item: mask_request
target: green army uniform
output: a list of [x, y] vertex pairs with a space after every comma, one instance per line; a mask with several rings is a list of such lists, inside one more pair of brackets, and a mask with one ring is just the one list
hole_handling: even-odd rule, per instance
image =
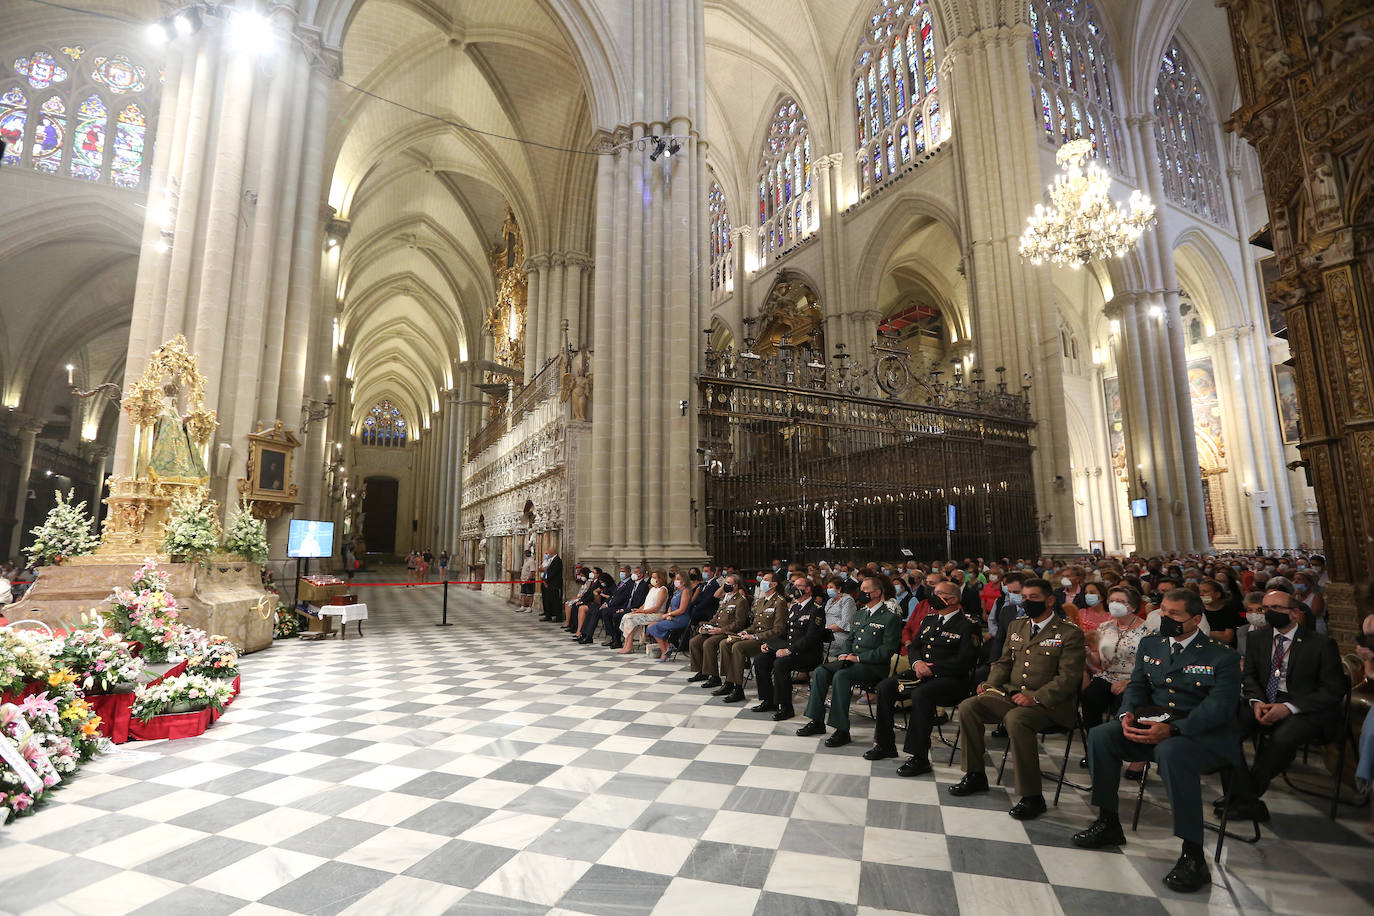
[[723, 632], [696, 634], [689, 643], [690, 669], [714, 678], [719, 676], [719, 647], [727, 638], [745, 628], [750, 622], [750, 602], [747, 596], [740, 591], [736, 591], [723, 601], [707, 625]]
[[859, 662], [829, 661], [814, 669], [811, 676], [810, 697], [804, 714], [814, 722], [820, 722], [825, 714], [825, 702], [828, 690], [833, 686], [827, 723], [838, 731], [847, 732], [850, 727], [849, 711], [853, 686], [861, 684], [873, 685], [887, 675], [889, 660], [899, 647], [903, 628], [902, 617], [884, 601], [876, 608], [860, 607], [851, 626], [851, 647], [847, 653], [858, 656]]
[[1241, 764], [1241, 734], [1236, 712], [1241, 696], [1240, 655], [1198, 631], [1186, 647], [1174, 655], [1170, 638], [1157, 635], [1146, 636], [1140, 642], [1131, 679], [1122, 696], [1121, 713], [1136, 712], [1145, 707], [1159, 707], [1184, 717], [1175, 721], [1176, 734], [1153, 746], [1126, 739], [1119, 719], [1096, 726], [1088, 736], [1088, 754], [1092, 779], [1092, 803], [1105, 812], [1117, 813], [1121, 762], [1155, 761], [1170, 802], [1176, 837], [1201, 845], [1204, 835], [1201, 776], [1226, 764]]
[[[1035, 635], [1030, 617], [1017, 618], [1011, 623], [1001, 657], [992, 665], [984, 685], [999, 690], [1003, 694], [988, 692], [968, 698], [958, 707], [960, 734], [964, 745], [963, 768], [966, 773], [984, 773], [985, 725], [1001, 722], [1008, 734], [1015, 770], [1016, 792], [1023, 797], [1041, 795], [1041, 777], [1037, 731], [1052, 725], [1072, 726], [1077, 719], [1076, 700], [1085, 670], [1086, 652], [1083, 632], [1072, 623], [1052, 612]], [[1036, 700], [1033, 706], [1019, 707], [1011, 698], [1021, 692]]]
[[755, 602], [750, 625], [722, 642], [720, 648], [720, 660], [725, 682], [742, 687], [745, 668], [755, 656], [761, 653], [764, 642], [784, 632], [788, 620], [786, 600], [774, 589], [769, 595]]

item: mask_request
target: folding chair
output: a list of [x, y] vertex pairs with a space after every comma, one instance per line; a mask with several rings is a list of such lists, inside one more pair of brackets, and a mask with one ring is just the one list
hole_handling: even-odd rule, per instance
[[[1253, 836], [1248, 838], [1243, 836], [1228, 833], [1226, 829], [1229, 817], [1229, 806], [1234, 778], [1235, 765], [1227, 764], [1213, 770], [1207, 771], [1203, 775], [1220, 774], [1223, 786], [1223, 802], [1219, 826], [1204, 822], [1205, 828], [1219, 833], [1213, 860], [1219, 863], [1224, 840], [1228, 836], [1251, 845], [1255, 844], [1262, 838], [1258, 820], [1252, 820]], [[1136, 833], [1143, 804], [1146, 784], [1153, 761], [1147, 761], [1141, 777], [1132, 824], [1132, 831]]]
[[[1342, 703], [1341, 727], [1339, 741], [1338, 761], [1330, 796], [1329, 819], [1335, 820], [1338, 809], [1347, 748], [1353, 749], [1358, 761], [1359, 747], [1351, 733], [1351, 719], [1352, 689], [1350, 681], [1347, 676], [1345, 692]], [[1286, 769], [1282, 774], [1283, 779], [1290, 789], [1301, 794], [1321, 798], [1326, 795], [1295, 784]], [[1369, 794], [1363, 794], [1359, 802], [1349, 803], [1352, 807], [1361, 808], [1369, 803]], [[1305, 745], [1303, 749], [1305, 763], [1310, 745]], [[1317, 747], [1325, 746], [1319, 743]]]

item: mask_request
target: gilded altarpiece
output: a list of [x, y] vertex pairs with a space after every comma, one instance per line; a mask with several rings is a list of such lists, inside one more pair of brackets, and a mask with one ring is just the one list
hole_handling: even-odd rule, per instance
[[1270, 301], [1282, 305], [1294, 364], [1302, 420], [1299, 450], [1316, 492], [1331, 580], [1327, 593], [1331, 632], [1349, 647], [1357, 624], [1353, 585], [1368, 579], [1374, 567], [1374, 546], [1368, 520], [1374, 516], [1374, 397], [1370, 391], [1374, 346], [1374, 170], [1374, 6], [1360, 0], [1316, 0], [1297, 4], [1281, 0], [1225, 0], [1243, 103], [1226, 125], [1256, 147], [1264, 183], [1277, 270], [1267, 289]]

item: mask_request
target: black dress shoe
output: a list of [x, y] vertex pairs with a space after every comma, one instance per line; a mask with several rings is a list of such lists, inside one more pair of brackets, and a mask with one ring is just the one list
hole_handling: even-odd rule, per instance
[[797, 730], [796, 734], [800, 737], [807, 737], [825, 734], [826, 730], [824, 726], [821, 722], [814, 720], [809, 720], [807, 723]]
[[1005, 728], [1000, 722], [993, 730], [991, 733], [991, 737], [996, 738], [1004, 738], [1008, 736]]
[[1252, 800], [1238, 800], [1231, 803], [1228, 810], [1228, 818], [1235, 820], [1251, 820], [1261, 823], [1268, 823], [1270, 819], [1270, 813], [1262, 800], [1256, 799]]
[[1138, 770], [1128, 768], [1123, 774], [1125, 779], [1140, 783], [1144, 779], [1145, 771], [1143, 767]]
[[707, 680], [708, 676], [704, 673], [698, 672], [687, 679], [687, 683], [698, 683], [702, 681]]
[[1118, 846], [1125, 845], [1126, 841], [1122, 827], [1118, 819], [1114, 818], [1109, 820], [1099, 816], [1089, 827], [1072, 835], [1071, 840], [1075, 846], [1087, 849], [1098, 849], [1110, 846]]
[[768, 702], [761, 702], [751, 708], [751, 711], [756, 712], [771, 712], [777, 710], [778, 708], [777, 703]]
[[948, 787], [948, 791], [952, 796], [961, 797], [989, 791], [989, 785], [985, 773], [966, 773], [959, 783]]
[[834, 748], [841, 747], [851, 743], [851, 736], [849, 731], [845, 730], [837, 730], [830, 735], [824, 743], [825, 747]]
[[864, 759], [872, 761], [894, 758], [898, 756], [897, 750], [893, 747], [884, 747], [876, 745], [863, 754]]
[[933, 768], [931, 764], [927, 759], [912, 756], [897, 768], [897, 775], [904, 777], [914, 777], [933, 772]]
[[727, 696], [734, 692], [734, 685], [728, 682], [725, 682], [711, 692], [712, 696]]
[[795, 717], [795, 713], [794, 708], [790, 707], [779, 707], [772, 717], [773, 721], [784, 721]]
[[1174, 867], [1164, 878], [1165, 885], [1176, 892], [1192, 893], [1211, 885], [1211, 876], [1204, 857], [1184, 853], [1178, 860]]
[[1047, 811], [1047, 805], [1042, 795], [1022, 797], [1009, 811], [1010, 816], [1018, 820], [1034, 820]]
[[744, 702], [747, 698], [741, 686], [732, 686], [731, 692], [723, 698], [723, 702], [728, 704]]
[[1225, 796], [1220, 796], [1213, 800], [1212, 804], [1213, 810], [1219, 813], [1222, 808], [1225, 807], [1226, 800]]
[[593, 641], [592, 637], [588, 636], [580, 636], [577, 640], [578, 643], [584, 645], [590, 645]]
[[712, 689], [720, 687], [722, 684], [722, 680], [717, 676], [713, 675], [709, 677], [700, 685], [702, 689]]
[[604, 647], [614, 647], [615, 639], [607, 639], [600, 644]]
[[618, 650], [623, 648], [623, 640], [615, 640], [609, 644], [609, 648], [614, 650]]

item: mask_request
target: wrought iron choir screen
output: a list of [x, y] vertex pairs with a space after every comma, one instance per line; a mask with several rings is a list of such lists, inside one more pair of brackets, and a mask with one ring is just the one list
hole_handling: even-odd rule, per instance
[[947, 506], [955, 506], [955, 529], [949, 539], [953, 556], [1034, 557], [1040, 548], [1031, 466], [1029, 378], [1018, 392], [1008, 392], [1003, 368], [996, 384], [988, 385], [979, 369], [967, 381], [956, 367], [948, 383], [937, 368], [918, 378], [908, 369], [908, 352], [885, 339], [873, 345], [870, 365], [859, 367], [842, 346], [828, 364], [819, 351], [791, 346], [786, 336], [771, 353], [755, 353], [755, 338], [745, 337], [743, 351], [713, 350], [708, 343], [699, 384], [707, 549], [714, 559], [749, 569], [764, 568], [770, 559], [900, 559], [905, 549], [921, 560], [946, 557]]

